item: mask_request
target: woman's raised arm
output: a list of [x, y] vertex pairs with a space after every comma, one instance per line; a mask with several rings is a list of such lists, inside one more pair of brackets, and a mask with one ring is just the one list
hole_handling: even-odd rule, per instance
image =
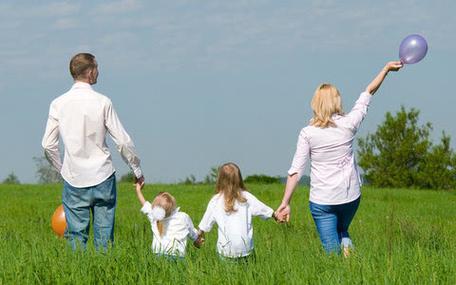
[[386, 76], [390, 71], [397, 71], [404, 66], [403, 65], [400, 61], [390, 61], [392, 62], [388, 62], [385, 66], [372, 81], [366, 88], [366, 92], [367, 92], [372, 95], [378, 90]]

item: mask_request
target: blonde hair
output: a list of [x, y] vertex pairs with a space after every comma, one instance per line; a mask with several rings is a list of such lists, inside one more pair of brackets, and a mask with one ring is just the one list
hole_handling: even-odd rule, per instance
[[[166, 192], [159, 192], [152, 202], [152, 207], [158, 206], [164, 209], [165, 211], [165, 218], [168, 217], [175, 211], [176, 207], [176, 201], [175, 199], [170, 193]], [[160, 236], [162, 236], [164, 232], [164, 228], [163, 223], [162, 221], [157, 221], [157, 227], [160, 234]]]
[[235, 164], [230, 162], [222, 165], [219, 169], [216, 185], [216, 193], [222, 193], [224, 196], [224, 204], [226, 213], [237, 212], [234, 208], [235, 201], [242, 203], [248, 201], [242, 196], [241, 191], [246, 189], [244, 185], [241, 173], [239, 167]]
[[335, 127], [335, 123], [332, 119], [333, 114], [343, 115], [342, 105], [341, 98], [340, 94], [338, 90], [335, 86], [328, 83], [323, 83], [317, 87], [311, 102], [311, 106], [314, 115], [309, 124], [316, 127], [324, 128], [329, 127]]

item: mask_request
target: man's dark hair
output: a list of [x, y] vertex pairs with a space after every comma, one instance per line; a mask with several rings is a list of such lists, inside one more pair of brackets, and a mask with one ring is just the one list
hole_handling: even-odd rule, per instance
[[80, 79], [85, 76], [88, 70], [92, 69], [97, 67], [97, 64], [95, 60], [95, 56], [89, 53], [79, 53], [72, 57], [69, 67], [70, 71], [70, 72], [74, 80], [75, 79]]

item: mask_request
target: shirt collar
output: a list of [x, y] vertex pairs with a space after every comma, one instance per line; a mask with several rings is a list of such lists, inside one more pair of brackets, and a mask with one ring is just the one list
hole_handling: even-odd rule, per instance
[[85, 82], [77, 81], [75, 81], [72, 87], [72, 89], [91, 89], [92, 91], [92, 86], [89, 84]]
[[162, 220], [167, 220], [171, 218], [177, 213], [179, 212], [180, 208], [181, 207], [177, 207], [170, 215], [170, 216], [167, 217]]

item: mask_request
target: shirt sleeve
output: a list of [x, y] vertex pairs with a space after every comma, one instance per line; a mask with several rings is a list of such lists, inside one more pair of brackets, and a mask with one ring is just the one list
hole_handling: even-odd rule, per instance
[[252, 194], [247, 192], [244, 192], [248, 200], [249, 207], [252, 214], [252, 216], [258, 216], [264, 220], [268, 219], [272, 217], [274, 210], [269, 207], [259, 200]]
[[137, 178], [139, 178], [143, 175], [140, 166], [140, 160], [136, 152], [135, 147], [133, 142], [121, 123], [111, 101], [109, 103], [106, 109], [105, 118], [105, 125], [117, 148], [123, 159], [129, 166], [132, 170]]
[[59, 172], [61, 171], [62, 165], [59, 148], [59, 123], [57, 115], [57, 111], [54, 103], [51, 103], [45, 133], [42, 140], [42, 146], [44, 149], [45, 156], [54, 168]]
[[188, 233], [189, 231], [188, 237], [193, 241], [195, 241], [198, 237], [197, 231], [194, 227], [193, 223], [191, 219], [187, 214], [186, 216], [187, 223], [188, 229]]
[[152, 214], [152, 206], [150, 202], [148, 201], [146, 201], [143, 205], [141, 209], [140, 210], [143, 214], [148, 215]]
[[360, 125], [363, 120], [367, 114], [369, 104], [372, 97], [372, 95], [367, 92], [363, 92], [355, 103], [354, 107], [352, 109], [349, 113], [344, 116], [348, 118], [350, 126], [352, 127], [354, 132], [356, 132]]
[[213, 205], [212, 201], [211, 201], [208, 206], [204, 215], [203, 216], [202, 220], [201, 220], [199, 225], [199, 229], [205, 232], [209, 232], [212, 228], [215, 222], [215, 218], [213, 214]]
[[310, 149], [309, 140], [306, 133], [303, 129], [300, 133], [298, 139], [296, 149], [290, 169], [288, 171], [288, 175], [292, 175], [296, 173], [298, 174], [298, 180], [303, 176], [307, 160], [309, 157]]

